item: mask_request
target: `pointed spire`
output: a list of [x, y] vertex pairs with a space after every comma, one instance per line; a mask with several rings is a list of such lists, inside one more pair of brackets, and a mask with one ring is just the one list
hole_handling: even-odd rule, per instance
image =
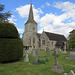
[[33, 12], [32, 5], [32, 0], [31, 0], [30, 11], [29, 12], [29, 16], [27, 21], [26, 24], [29, 23], [36, 23], [37, 24], [34, 20]]
[[34, 20], [33, 13], [32, 4], [32, 0], [31, 2], [29, 14], [28, 20]]

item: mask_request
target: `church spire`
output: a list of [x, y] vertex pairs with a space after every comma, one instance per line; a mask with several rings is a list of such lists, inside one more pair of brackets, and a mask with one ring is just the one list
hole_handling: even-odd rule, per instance
[[29, 14], [28, 19], [26, 23], [26, 24], [29, 23], [36, 23], [37, 24], [34, 20], [33, 12], [32, 5], [32, 1], [31, 1]]
[[34, 20], [33, 13], [32, 4], [32, 0], [31, 2], [29, 14], [28, 20]]

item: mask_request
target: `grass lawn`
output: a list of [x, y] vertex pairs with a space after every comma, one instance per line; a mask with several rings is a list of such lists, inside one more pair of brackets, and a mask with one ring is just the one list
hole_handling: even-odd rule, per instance
[[[51, 71], [51, 67], [54, 63], [54, 56], [52, 56], [53, 51], [50, 52], [50, 55], [46, 55], [48, 54], [44, 52], [46, 51], [41, 51], [41, 52], [39, 56], [49, 56], [47, 58], [50, 60], [45, 64], [33, 65], [32, 62], [36, 59], [32, 56], [32, 52], [30, 55], [29, 53], [29, 57], [30, 61], [27, 63], [23, 61], [23, 59], [17, 62], [4, 64], [0, 64], [0, 75], [63, 75], [64, 73], [61, 73], [61, 74]], [[59, 52], [60, 55], [58, 59], [59, 60], [59, 64], [62, 65], [63, 65], [64, 69], [65, 72], [70, 72], [68, 71], [73, 70], [75, 73], [75, 61], [65, 60], [64, 58], [68, 56], [69, 56], [69, 52], [66, 54], [62, 54], [64, 53]], [[40, 57], [39, 58], [40, 60]]]

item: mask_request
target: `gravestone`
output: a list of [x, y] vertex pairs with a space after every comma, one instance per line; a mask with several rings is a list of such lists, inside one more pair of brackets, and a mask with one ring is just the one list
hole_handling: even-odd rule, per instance
[[30, 51], [29, 46], [24, 46], [25, 54], [24, 53], [25, 57], [24, 61], [26, 62], [29, 62], [29, 59], [28, 54], [31, 53], [31, 49]]
[[59, 55], [57, 51], [58, 50], [54, 50], [53, 56], [55, 56], [55, 64], [51, 66], [51, 70], [55, 72], [59, 72], [58, 73], [64, 72], [64, 70], [62, 65], [58, 65], [58, 59]]
[[64, 75], [75, 75], [75, 74], [72, 70], [68, 73], [64, 73]]
[[70, 53], [69, 57], [67, 57], [65, 58], [71, 60], [75, 61], [75, 49], [70, 49]]
[[35, 61], [33, 63], [34, 65], [38, 65], [39, 64], [38, 61], [38, 54], [39, 54], [37, 50], [36, 49], [35, 55], [36, 53], [35, 57]]
[[49, 56], [50, 54], [50, 52], [49, 47], [46, 47], [46, 52]]
[[28, 53], [26, 53], [26, 56], [24, 60], [25, 62], [29, 62]]
[[72, 70], [67, 74], [70, 75], [75, 75], [75, 74]]
[[35, 56], [35, 50], [34, 49], [32, 50], [33, 56], [34, 58]]

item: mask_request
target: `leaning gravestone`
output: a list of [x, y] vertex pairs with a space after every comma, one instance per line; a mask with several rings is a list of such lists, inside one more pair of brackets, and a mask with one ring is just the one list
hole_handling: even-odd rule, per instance
[[75, 75], [75, 74], [72, 70], [67, 74], [70, 75]]
[[55, 64], [51, 66], [51, 70], [55, 72], [62, 73], [60, 72], [64, 72], [63, 66], [62, 65], [58, 65], [58, 59], [59, 53], [58, 55], [57, 50], [54, 50], [53, 56], [55, 56]]
[[64, 73], [64, 75], [75, 75], [75, 74], [72, 70], [68, 73]]

